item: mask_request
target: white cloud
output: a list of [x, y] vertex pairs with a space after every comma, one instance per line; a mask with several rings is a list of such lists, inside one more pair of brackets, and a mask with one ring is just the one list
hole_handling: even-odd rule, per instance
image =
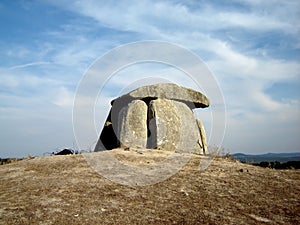
[[204, 3], [202, 1], [201, 5], [191, 9], [183, 4], [176, 4], [166, 1], [140, 1], [128, 2], [124, 1], [116, 3], [113, 1], [109, 2], [89, 1], [78, 1], [73, 4], [69, 1], [55, 2], [51, 2], [75, 12], [94, 19], [105, 26], [120, 30], [148, 33], [148, 35], [160, 33], [169, 33], [169, 31], [180, 30], [183, 32], [195, 30], [209, 31], [234, 27], [240, 28], [253, 29], [258, 31], [275, 30], [282, 30], [288, 32], [294, 32], [296, 27], [299, 33], [299, 26], [297, 22], [297, 8], [300, 4], [295, 1], [286, 3], [286, 1], [282, 2], [277, 1], [273, 3], [266, 4], [261, 8], [262, 4], [251, 4], [254, 9], [241, 12], [238, 11], [242, 8], [236, 8], [228, 12], [222, 12], [218, 6], [208, 2]]
[[275, 113], [271, 112], [272, 113], [253, 112], [241, 108], [234, 110], [228, 110], [228, 125], [224, 142], [224, 146], [230, 146], [230, 152], [243, 152], [255, 154], [278, 151], [287, 152], [298, 151], [299, 141], [300, 124], [299, 119], [300, 113], [299, 102], [294, 104], [287, 104], [281, 107], [279, 111]]
[[74, 94], [75, 93], [71, 92], [64, 87], [60, 87], [56, 97], [53, 102], [55, 105], [63, 107], [71, 107], [73, 106], [74, 98]]

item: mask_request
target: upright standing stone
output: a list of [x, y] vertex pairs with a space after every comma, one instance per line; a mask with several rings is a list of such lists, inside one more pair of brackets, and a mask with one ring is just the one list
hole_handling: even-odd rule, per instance
[[151, 139], [152, 147], [156, 147], [162, 149], [179, 152], [193, 152], [199, 150], [199, 146], [198, 142], [199, 138], [199, 130], [197, 126], [196, 120], [192, 111], [187, 105], [181, 102], [165, 99], [158, 99], [150, 102], [150, 107], [149, 111], [150, 117], [150, 121], [154, 121], [150, 125], [150, 129], [152, 132], [150, 137]]
[[147, 138], [148, 134], [147, 125], [147, 107], [146, 103], [140, 100], [134, 100], [121, 110], [120, 115], [119, 113], [120, 119], [119, 117], [120, 124], [118, 130], [121, 147], [139, 147], [146, 148], [147, 144]]

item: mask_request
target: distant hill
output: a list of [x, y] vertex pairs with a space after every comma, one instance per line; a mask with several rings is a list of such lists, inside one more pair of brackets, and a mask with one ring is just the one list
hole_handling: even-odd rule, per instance
[[284, 163], [290, 161], [300, 161], [300, 152], [295, 152], [297, 153], [269, 153], [257, 155], [253, 155], [240, 153], [232, 154], [231, 157], [232, 159], [236, 159], [242, 162], [251, 163], [269, 162], [273, 162], [278, 161], [276, 162]]

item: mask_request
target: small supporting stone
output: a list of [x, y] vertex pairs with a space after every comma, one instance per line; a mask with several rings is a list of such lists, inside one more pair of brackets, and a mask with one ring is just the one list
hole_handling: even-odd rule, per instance
[[201, 120], [197, 119], [197, 122], [200, 133], [200, 138], [199, 143], [201, 143], [203, 151], [203, 153], [204, 155], [207, 151], [207, 147], [206, 134], [203, 124]]

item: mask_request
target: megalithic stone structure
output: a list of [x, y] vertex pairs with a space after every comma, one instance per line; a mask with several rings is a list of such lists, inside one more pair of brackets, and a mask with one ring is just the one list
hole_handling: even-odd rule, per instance
[[145, 86], [137, 89], [112, 101], [111, 103], [112, 107], [98, 141], [95, 147], [95, 151], [111, 149], [119, 147], [154, 148], [180, 152], [201, 152], [205, 153], [207, 149], [206, 136], [203, 124], [199, 119], [196, 119], [192, 110], [196, 108], [204, 108], [209, 106], [209, 101], [207, 97], [201, 93], [194, 90], [183, 87], [170, 83], [164, 83], [155, 85]]

